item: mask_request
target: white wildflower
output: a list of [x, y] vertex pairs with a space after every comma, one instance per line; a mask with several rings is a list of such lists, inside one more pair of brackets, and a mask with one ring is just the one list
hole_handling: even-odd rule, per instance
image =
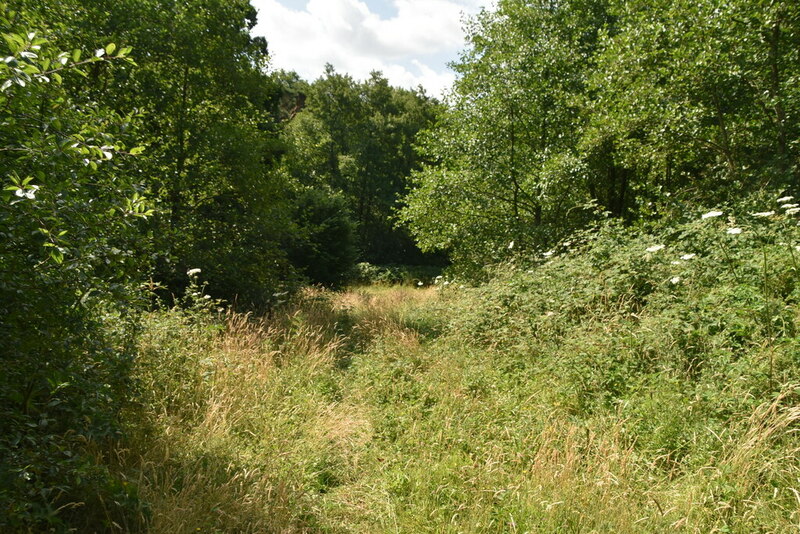
[[723, 215], [723, 212], [719, 211], [711, 211], [706, 213], [701, 216], [701, 219], [705, 219], [717, 217]]
[[794, 197], [792, 196], [785, 196], [778, 199], [777, 200], [778, 203], [783, 203], [788, 202], [794, 199]]
[[773, 211], [768, 211], [766, 212], [761, 212], [751, 213], [752, 216], [757, 217], [769, 217], [775, 214], [775, 212]]
[[554, 253], [555, 252], [551, 250], [544, 253], [543, 254], [544, 257], [549, 257], [553, 255]]
[[646, 249], [646, 252], [657, 252], [665, 248], [665, 246], [663, 245], [655, 245]]
[[421, 286], [420, 287], [424, 285], [425, 284], [421, 281], [420, 280], [417, 284], [417, 286]]
[[509, 243], [508, 248], [509, 250], [513, 249], [515, 244], [515, 243], [513, 240]]
[[189, 270], [188, 270], [186, 274], [189, 276], [193, 276], [198, 274], [201, 273], [201, 269], [199, 268], [194, 268]]
[[795, 208], [800, 207], [800, 204], [794, 203], [790, 203], [792, 204], [785, 204], [781, 205], [781, 208], [784, 209], [791, 209]]
[[677, 276], [674, 277], [670, 279], [670, 283], [673, 285], [677, 285], [681, 281], [681, 277]]
[[686, 261], [694, 259], [696, 256], [696, 254], [694, 253], [691, 253], [681, 256], [681, 259]]
[[742, 233], [742, 229], [740, 228], [729, 228], [727, 231], [728, 234], [733, 235], [737, 235]]
[[785, 213], [788, 215], [793, 215], [799, 212], [800, 212], [800, 207], [796, 207], [788, 209], [787, 209]]
[[39, 188], [39, 186], [33, 185], [26, 189], [20, 188], [15, 191], [15, 196], [22, 198], [26, 198], [31, 200], [35, 199], [35, 195]]

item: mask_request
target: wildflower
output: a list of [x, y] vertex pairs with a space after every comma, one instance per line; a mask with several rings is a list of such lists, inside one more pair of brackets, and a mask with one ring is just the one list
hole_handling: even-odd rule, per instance
[[16, 197], [25, 198], [32, 200], [35, 199], [35, 195], [39, 188], [39, 186], [33, 185], [26, 189], [19, 188], [15, 192]]
[[706, 219], [716, 217], [723, 215], [723, 212], [719, 211], [711, 211], [706, 213], [701, 216], [701, 219], [705, 220]]
[[186, 274], [189, 276], [194, 276], [202, 272], [200, 268], [194, 268], [189, 270], [188, 270]]
[[788, 209], [786, 211], [787, 216], [788, 215], [793, 215], [799, 212], [800, 212], [800, 207], [796, 207]]
[[789, 209], [796, 208], [800, 206], [800, 204], [794, 203], [790, 203], [792, 204], [785, 204], [781, 205], [781, 208], [784, 209]]
[[729, 228], [727, 231], [728, 234], [733, 235], [737, 235], [742, 233], [742, 229], [740, 228]]
[[792, 196], [785, 196], [778, 199], [777, 200], [778, 203], [781, 203], [788, 202], [794, 199], [794, 197]]
[[766, 211], [768, 212], [763, 212], [751, 213], [752, 216], [759, 217], [768, 217], [773, 215], [776, 213], [773, 211]]
[[550, 250], [552, 251], [550, 251], [543, 253], [544, 258], [545, 257], [549, 257], [553, 255], [554, 253], [554, 251]]
[[678, 285], [676, 284], [680, 283], [681, 279], [679, 276], [676, 276], [670, 279], [670, 283], [673, 285]]
[[646, 249], [646, 252], [657, 252], [665, 248], [665, 246], [663, 245], [655, 245]]
[[508, 248], [509, 250], [513, 249], [513, 248], [515, 244], [515, 242], [513, 240], [509, 243]]
[[681, 255], [681, 259], [687, 261], [695, 258], [697, 254], [693, 253], [689, 253], [691, 254], [686, 254], [682, 256]]
[[425, 284], [421, 281], [420, 281], [416, 284], [421, 287], [422, 286]]

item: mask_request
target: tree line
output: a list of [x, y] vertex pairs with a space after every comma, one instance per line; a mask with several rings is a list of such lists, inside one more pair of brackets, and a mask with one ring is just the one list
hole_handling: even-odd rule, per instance
[[502, 259], [521, 249], [539, 253], [604, 213], [630, 224], [682, 215], [689, 204], [718, 205], [758, 189], [795, 190], [800, 174], [800, 9], [796, 2], [780, 0], [627, 1], [617, 0], [499, 0], [496, 10], [484, 10], [468, 24], [468, 45], [454, 66], [459, 75], [440, 120], [419, 139], [426, 165], [414, 175], [415, 186], [401, 215], [424, 250], [448, 249], [458, 263], [474, 267]]

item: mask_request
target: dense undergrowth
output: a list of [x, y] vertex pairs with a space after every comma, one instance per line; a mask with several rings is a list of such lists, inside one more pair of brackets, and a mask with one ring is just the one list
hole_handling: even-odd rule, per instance
[[128, 413], [128, 441], [111, 455], [120, 471], [137, 474], [142, 520], [154, 532], [794, 532], [800, 524], [800, 411], [797, 262], [798, 226], [775, 205], [776, 214], [708, 214], [653, 233], [608, 225], [577, 238], [530, 265], [520, 260], [495, 270], [491, 282], [471, 289], [454, 282], [425, 287], [370, 287], [335, 293], [310, 289], [270, 319], [215, 312], [214, 303], [200, 298], [191, 308], [146, 315], [135, 378], [141, 401]]

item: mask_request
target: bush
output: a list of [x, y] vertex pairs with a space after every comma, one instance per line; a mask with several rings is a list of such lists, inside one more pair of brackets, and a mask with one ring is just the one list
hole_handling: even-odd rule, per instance
[[293, 219], [296, 227], [296, 233], [289, 246], [289, 256], [293, 264], [299, 267], [312, 283], [317, 283], [329, 286], [336, 286], [342, 283], [354, 265], [357, 253], [355, 242], [355, 226], [349, 214], [346, 201], [339, 195], [315, 189], [305, 189], [295, 198]]

